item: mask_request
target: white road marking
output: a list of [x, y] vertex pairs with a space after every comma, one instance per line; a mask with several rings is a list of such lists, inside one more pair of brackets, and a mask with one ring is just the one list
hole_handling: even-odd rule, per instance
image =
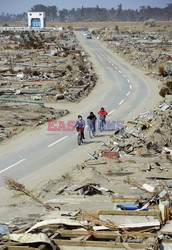
[[132, 89], [132, 86], [130, 84], [130, 89]]
[[128, 79], [127, 80], [130, 84], [130, 80]]
[[[113, 66], [114, 66], [114, 64], [103, 54], [98, 50], [96, 51], [101, 55]], [[126, 78], [128, 77], [124, 74], [122, 75]], [[123, 73], [119, 70], [118, 70], [120, 74], [121, 73]], [[118, 68], [115, 66], [116, 71]], [[128, 79], [126, 80], [129, 82], [130, 82]], [[103, 76], [102, 77], [103, 79]]]
[[67, 138], [69, 136], [64, 136], [64, 137], [60, 139], [49, 145], [47, 146], [50, 147], [54, 145]]
[[132, 92], [130, 91], [125, 95], [127, 96]]
[[17, 162], [18, 163], [13, 164], [10, 166], [0, 171], [0, 174], [7, 171], [8, 170], [17, 165], [21, 163], [27, 159], [23, 159]]
[[115, 109], [114, 109], [107, 114], [109, 115], [115, 111]]
[[122, 102], [119, 103], [120, 106], [124, 101], [124, 99], [120, 101]]

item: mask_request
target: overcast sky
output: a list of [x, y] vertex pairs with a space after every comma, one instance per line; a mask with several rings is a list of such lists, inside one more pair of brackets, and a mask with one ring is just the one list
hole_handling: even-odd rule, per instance
[[118, 4], [122, 4], [124, 9], [129, 8], [136, 9], [140, 7], [138, 6], [149, 5], [152, 7], [165, 7], [168, 3], [172, 3], [172, 0], [0, 0], [0, 13], [4, 12], [7, 13], [20, 13], [29, 11], [32, 6], [36, 4], [52, 5], [56, 5], [59, 9], [65, 8], [69, 9], [70, 8], [75, 8], [83, 6], [86, 7], [95, 7], [97, 4], [100, 7], [112, 8], [112, 7], [116, 8]]

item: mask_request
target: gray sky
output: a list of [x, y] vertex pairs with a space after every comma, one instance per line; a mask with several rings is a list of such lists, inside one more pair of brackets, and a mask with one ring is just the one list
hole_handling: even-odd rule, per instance
[[124, 9], [129, 8], [136, 9], [140, 7], [138, 6], [149, 5], [152, 7], [165, 7], [168, 3], [172, 3], [172, 0], [0, 0], [0, 13], [4, 12], [7, 13], [20, 13], [29, 11], [32, 6], [36, 4], [52, 5], [56, 5], [59, 9], [64, 8], [68, 8], [66, 9], [81, 7], [82, 5], [85, 7], [95, 7], [97, 4], [100, 7], [112, 8], [112, 7], [116, 8], [118, 4], [122, 4]]

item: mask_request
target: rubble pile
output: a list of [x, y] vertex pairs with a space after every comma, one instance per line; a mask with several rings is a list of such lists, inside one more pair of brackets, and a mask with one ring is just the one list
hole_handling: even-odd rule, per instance
[[22, 99], [30, 100], [55, 101], [66, 99], [70, 101], [77, 101], [83, 96], [87, 95], [94, 86], [96, 82], [96, 76], [93, 71], [92, 65], [88, 59], [87, 55], [77, 43], [75, 35], [72, 30], [67, 29], [60, 31], [59, 30], [49, 31], [32, 32], [25, 31], [18, 33], [2, 32], [0, 36], [0, 96], [2, 97]]
[[93, 33], [97, 38], [102, 40], [106, 42], [109, 48], [110, 48], [135, 66], [141, 69], [146, 71], [146, 73], [158, 79], [163, 82], [170, 80], [172, 75], [172, 55], [171, 51], [172, 47], [172, 43], [171, 28], [158, 31], [146, 31], [143, 26], [143, 30], [130, 30], [126, 31], [121, 28], [121, 30], [117, 27], [113, 29], [103, 28], [105, 29], [94, 30]]
[[0, 102], [0, 111], [1, 109], [0, 118], [0, 142], [6, 139], [8, 139], [30, 127], [35, 127], [45, 123], [50, 119], [56, 119], [68, 113], [68, 111], [66, 110], [56, 110], [52, 108], [45, 107], [41, 105], [29, 104], [10, 104], [8, 103], [4, 104], [4, 102]]
[[172, 153], [172, 151], [167, 147], [172, 148], [172, 123], [171, 125], [172, 117], [172, 99], [169, 103], [162, 103], [157, 110], [152, 111], [148, 111], [139, 115], [134, 121], [129, 121], [125, 129], [124, 130], [115, 132], [114, 139], [113, 143], [117, 152], [122, 156], [127, 155], [145, 156], [147, 155], [168, 154]]
[[[163, 185], [156, 186], [155, 188], [145, 183], [142, 187], [139, 182], [127, 177], [126, 182], [133, 187], [136, 187], [142, 190], [144, 194], [142, 196], [128, 197], [118, 197], [112, 196], [107, 203], [111, 204], [112, 209], [102, 209], [89, 211], [77, 210], [59, 210], [56, 205], [53, 210], [46, 210], [40, 215], [33, 215], [24, 218], [20, 217], [12, 219], [5, 224], [0, 224], [0, 247], [6, 250], [16, 248], [24, 250], [31, 249], [67, 249], [73, 247], [81, 247], [78, 249], [87, 249], [87, 247], [97, 249], [113, 249], [117, 248], [124, 249], [168, 249], [171, 244], [172, 230], [171, 232], [172, 218], [170, 208], [169, 198], [170, 194]], [[87, 193], [87, 195], [93, 195], [93, 193]], [[95, 195], [101, 195], [96, 192]], [[92, 203], [96, 202], [95, 198]]]

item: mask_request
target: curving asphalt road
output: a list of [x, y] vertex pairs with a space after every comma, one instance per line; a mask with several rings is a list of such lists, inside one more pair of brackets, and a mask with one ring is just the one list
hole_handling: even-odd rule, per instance
[[[82, 114], [85, 118], [90, 110], [97, 112], [100, 106], [104, 106], [108, 111], [110, 120], [122, 120], [148, 98], [148, 89], [146, 81], [139, 73], [131, 71], [130, 65], [122, 61], [108, 50], [101, 42], [96, 39], [88, 40], [82, 35], [84, 34], [77, 32], [77, 37], [86, 52], [90, 55], [96, 72], [100, 78], [98, 86], [92, 91], [92, 93], [79, 104], [75, 104], [75, 112], [61, 119], [66, 122], [71, 119], [74, 120], [81, 111], [82, 109]], [[47, 132], [47, 124], [42, 126], [35, 131], [31, 131], [30, 133], [26, 133], [11, 141], [0, 146], [0, 188], [3, 188], [3, 176], [10, 176], [14, 178], [19, 179], [29, 176], [38, 170], [47, 166], [63, 156], [68, 157], [68, 153], [72, 151], [73, 149], [82, 150], [82, 146], [78, 147], [76, 140], [76, 132]], [[70, 103], [68, 108], [70, 111]]]

